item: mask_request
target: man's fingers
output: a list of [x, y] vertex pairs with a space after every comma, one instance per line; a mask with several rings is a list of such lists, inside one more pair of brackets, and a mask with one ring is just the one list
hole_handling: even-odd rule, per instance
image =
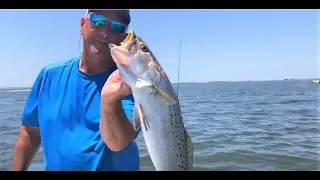
[[116, 70], [112, 73], [108, 79], [109, 79], [114, 82], [119, 82], [123, 81], [121, 77], [120, 76], [119, 70], [118, 69]]
[[126, 94], [131, 94], [132, 93], [131, 88], [130, 86], [123, 81], [122, 80], [120, 85], [121, 87], [120, 88], [125, 91], [123, 92]]

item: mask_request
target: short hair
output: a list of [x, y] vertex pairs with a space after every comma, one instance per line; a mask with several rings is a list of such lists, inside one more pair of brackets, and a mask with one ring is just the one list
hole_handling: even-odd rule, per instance
[[[121, 10], [117, 10], [120, 11], [120, 12], [124, 18], [127, 22], [129, 25], [131, 21], [131, 18], [129, 9], [123, 9]], [[86, 11], [86, 15], [91, 11], [95, 10], [93, 9], [87, 9]]]

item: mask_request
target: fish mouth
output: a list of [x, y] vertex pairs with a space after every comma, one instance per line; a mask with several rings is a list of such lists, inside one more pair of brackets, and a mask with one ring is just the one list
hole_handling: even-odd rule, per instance
[[108, 44], [110, 48], [111, 49], [117, 47], [122, 47], [126, 49], [128, 50], [126, 51], [128, 51], [132, 50], [132, 46], [134, 46], [136, 42], [136, 37], [135, 32], [131, 29], [125, 38], [120, 44], [120, 46], [116, 46], [118, 45], [112, 43], [108, 43]]
[[126, 37], [121, 44], [128, 43], [129, 42], [133, 42], [134, 41], [136, 36], [132, 28], [127, 35]]
[[125, 38], [120, 44], [122, 45], [118, 46], [118, 45], [112, 43], [108, 43], [108, 45], [110, 49], [112, 57], [116, 64], [121, 65], [129, 66], [131, 61], [132, 56], [133, 56], [137, 53], [136, 42], [136, 36], [133, 30], [131, 29]]

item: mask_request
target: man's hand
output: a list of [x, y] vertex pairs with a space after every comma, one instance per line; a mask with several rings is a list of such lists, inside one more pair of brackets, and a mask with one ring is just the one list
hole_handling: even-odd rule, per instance
[[127, 146], [128, 143], [133, 140], [136, 136], [136, 130], [131, 121], [127, 117], [124, 111], [122, 106], [121, 99], [131, 93], [131, 89], [121, 78], [119, 74], [119, 70], [117, 70], [111, 74], [105, 84], [102, 90], [101, 95], [101, 111], [100, 130], [100, 134], [105, 143], [111, 151], [120, 151]]
[[131, 90], [130, 86], [125, 83], [120, 76], [119, 71], [118, 69], [112, 73], [109, 77], [104, 86], [101, 93], [102, 98], [106, 99], [106, 98], [111, 101], [118, 101], [123, 97], [127, 96], [127, 95], [131, 94]]

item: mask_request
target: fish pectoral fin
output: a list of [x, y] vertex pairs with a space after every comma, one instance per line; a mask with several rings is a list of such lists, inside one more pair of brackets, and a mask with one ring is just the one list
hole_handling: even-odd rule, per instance
[[141, 123], [143, 123], [146, 131], [148, 131], [149, 128], [150, 130], [150, 126], [143, 111], [142, 106], [139, 104], [135, 104], [134, 107], [134, 126], [137, 130], [141, 125]]
[[133, 112], [134, 116], [133, 123], [134, 127], [136, 130], [139, 129], [139, 128], [141, 125], [140, 115], [141, 116], [139, 105], [135, 103], [134, 106], [134, 114]]
[[142, 79], [138, 78], [137, 77], [136, 87], [139, 88], [145, 88], [152, 87], [154, 86], [150, 83]]
[[161, 102], [167, 104], [174, 104], [178, 102], [174, 99], [168, 94], [159, 88], [154, 87], [154, 92], [153, 94], [156, 99]]
[[157, 100], [163, 103], [168, 104], [174, 104], [178, 102], [174, 99], [168, 94], [159, 88], [158, 88], [152, 84], [142, 79], [138, 78], [137, 77], [136, 87], [139, 88], [150, 88], [151, 93], [156, 99]]

